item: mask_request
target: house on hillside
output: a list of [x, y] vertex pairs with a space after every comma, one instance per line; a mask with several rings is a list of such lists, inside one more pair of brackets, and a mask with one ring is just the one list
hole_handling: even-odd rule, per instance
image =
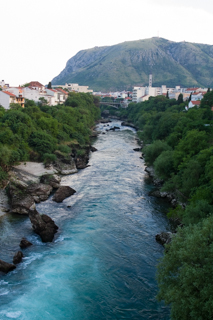
[[51, 100], [50, 105], [54, 106], [59, 104], [59, 102], [58, 91], [53, 89], [48, 89], [48, 88], [46, 89], [47, 95], [51, 96]]
[[21, 92], [17, 95], [8, 91], [0, 91], [0, 105], [4, 107], [5, 109], [9, 109], [11, 103], [15, 103], [20, 104], [24, 108], [25, 100]]
[[55, 90], [57, 91], [58, 96], [59, 104], [64, 104], [64, 103], [68, 97], [68, 92], [60, 88], [56, 88]]
[[189, 105], [184, 108], [187, 110], [191, 108], [196, 107], [198, 108], [200, 105], [201, 101], [199, 100], [195, 101], [191, 100], [188, 104]]
[[45, 92], [45, 88], [46, 90], [45, 86], [40, 83], [41, 82], [35, 81], [31, 81], [28, 85], [29, 88], [34, 89], [40, 92]]
[[197, 93], [192, 93], [191, 96], [191, 100], [195, 101], [202, 100], [204, 95], [206, 92], [195, 92]]

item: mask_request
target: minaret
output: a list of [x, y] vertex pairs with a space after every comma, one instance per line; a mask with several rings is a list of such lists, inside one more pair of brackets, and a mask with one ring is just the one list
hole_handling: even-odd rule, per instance
[[152, 87], [152, 72], [149, 76], [149, 87]]

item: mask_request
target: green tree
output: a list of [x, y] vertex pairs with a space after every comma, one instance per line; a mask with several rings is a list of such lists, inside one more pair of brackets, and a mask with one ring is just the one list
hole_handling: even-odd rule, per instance
[[171, 320], [209, 320], [213, 318], [213, 280], [212, 276], [213, 270], [212, 258], [213, 246], [213, 216], [210, 216], [197, 224], [189, 226], [179, 230], [169, 246], [168, 246], [164, 256], [158, 266], [157, 278], [159, 287], [158, 300], [164, 300], [166, 304], [171, 304]]
[[150, 145], [145, 147], [144, 150], [146, 163], [149, 165], [152, 165], [157, 157], [164, 151], [172, 150], [171, 149], [171, 147], [165, 142], [160, 140], [156, 140], [151, 144]]
[[40, 97], [39, 100], [39, 105], [44, 106], [42, 105], [47, 105], [48, 103], [48, 102], [44, 97]]
[[49, 82], [47, 87], [48, 89], [52, 89], [52, 85], [51, 82]]
[[183, 104], [183, 94], [180, 93], [178, 97], [177, 103], [180, 105], [182, 102]]
[[171, 175], [174, 171], [173, 152], [174, 151], [167, 150], [169, 151], [164, 151], [158, 156], [154, 162], [154, 168], [157, 175], [162, 179], [167, 180]]

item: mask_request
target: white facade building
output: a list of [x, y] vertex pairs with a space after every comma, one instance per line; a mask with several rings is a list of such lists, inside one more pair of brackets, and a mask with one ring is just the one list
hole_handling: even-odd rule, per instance
[[146, 88], [144, 87], [135, 87], [133, 88], [132, 97], [132, 102], [138, 103], [139, 102], [141, 97], [145, 95], [146, 95]]
[[93, 93], [93, 90], [89, 90], [88, 88], [90, 87], [86, 86], [81, 86], [76, 83], [68, 83], [67, 85], [67, 83], [64, 85], [52, 85], [52, 89], [53, 88], [61, 87], [69, 90], [70, 91], [80, 92], [85, 93]]
[[0, 105], [6, 109], [9, 109], [10, 107], [10, 103], [14, 103], [18, 102], [16, 100], [16, 95], [13, 94], [7, 91], [0, 91]]

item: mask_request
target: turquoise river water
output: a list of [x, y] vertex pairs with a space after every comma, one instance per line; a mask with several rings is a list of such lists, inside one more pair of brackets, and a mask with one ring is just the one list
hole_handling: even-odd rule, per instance
[[101, 134], [94, 144], [98, 151], [91, 154], [89, 166], [76, 174], [63, 177], [62, 185], [68, 185], [77, 190], [76, 194], [66, 199], [60, 204], [53, 202], [51, 197], [46, 201], [37, 205], [37, 210], [41, 213], [45, 213], [51, 216], [60, 228], [52, 243], [43, 244], [39, 237], [33, 233], [28, 217], [7, 214], [0, 219], [0, 258], [11, 263], [14, 254], [19, 248], [20, 239], [24, 236], [33, 243], [32, 247], [23, 250], [24, 258], [14, 271], [6, 275], [0, 274], [0, 319], [37, 320], [68, 319], [72, 320], [139, 319], [169, 319], [170, 310], [161, 303], [156, 301], [157, 286], [155, 278], [157, 261], [163, 255], [163, 249], [155, 240], [155, 233], [171, 228], [165, 215], [168, 206], [161, 200], [148, 196], [149, 192], [153, 187], [144, 169], [144, 163], [139, 153], [132, 150], [137, 147], [134, 130], [127, 127], [122, 127], [119, 121], [115, 121], [108, 126], [100, 124], [98, 129], [103, 131], [115, 125], [121, 128], [115, 132], [111, 131]]

